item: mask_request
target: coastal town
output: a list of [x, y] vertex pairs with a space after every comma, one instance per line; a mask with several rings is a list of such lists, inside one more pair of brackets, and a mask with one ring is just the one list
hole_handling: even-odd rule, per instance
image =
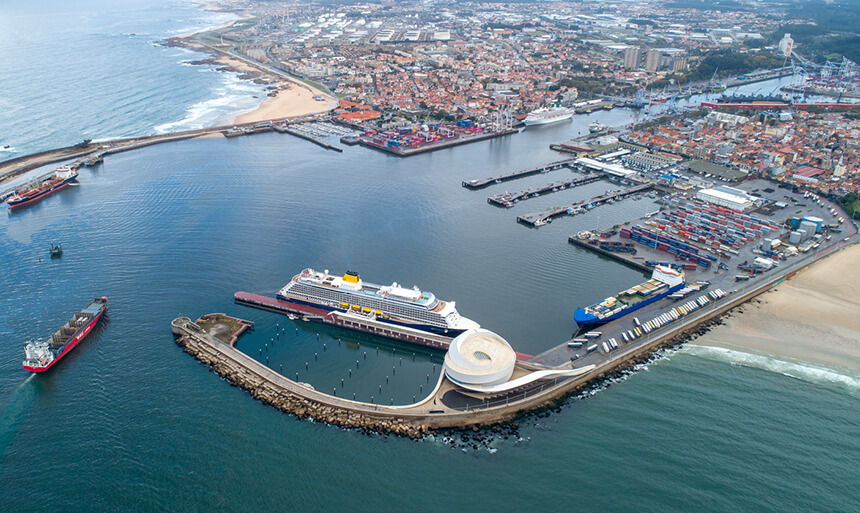
[[[774, 17], [757, 10], [705, 10], [697, 8], [668, 8], [653, 2], [604, 6], [598, 3], [554, 4], [548, 13], [532, 4], [466, 4], [439, 2], [426, 6], [392, 3], [366, 3], [326, 6], [288, 2], [239, 1], [212, 5], [239, 14], [243, 18], [222, 28], [171, 41], [213, 54], [219, 63], [271, 84], [271, 99], [239, 122], [327, 112], [334, 120], [361, 131], [356, 141], [400, 156], [511, 133], [514, 127], [530, 124], [529, 113], [551, 118], [566, 113], [589, 113], [597, 109], [626, 108], [635, 111], [638, 122], [622, 129], [621, 139], [652, 150], [729, 167], [747, 175], [794, 181], [823, 193], [841, 196], [858, 192], [856, 163], [859, 107], [850, 103], [858, 94], [860, 72], [846, 56], [819, 65], [811, 61], [812, 49], [795, 42], [788, 30], [798, 22], [787, 13]], [[789, 76], [790, 85], [758, 91], [739, 106], [719, 97], [727, 87]], [[704, 95], [719, 96], [700, 105], [686, 100]], [[814, 106], [803, 102], [813, 92], [825, 100]], [[663, 107], [649, 119], [648, 107]], [[838, 104], [830, 108], [818, 107], [829, 101]]]

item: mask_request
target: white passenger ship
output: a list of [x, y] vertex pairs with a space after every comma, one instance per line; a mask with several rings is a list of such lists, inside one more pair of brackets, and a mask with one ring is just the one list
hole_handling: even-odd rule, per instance
[[458, 314], [454, 302], [439, 300], [434, 294], [414, 288], [410, 289], [402, 287], [395, 283], [389, 286], [382, 286], [364, 282], [357, 273], [349, 271], [343, 276], [330, 275], [327, 270], [322, 273], [306, 268], [278, 292], [277, 299], [328, 311], [364, 317], [379, 323], [401, 326], [448, 337], [455, 337], [467, 329], [480, 328], [477, 323]]
[[539, 125], [553, 123], [569, 119], [571, 118], [574, 112], [573, 110], [562, 107], [556, 107], [552, 108], [540, 108], [528, 114], [523, 123], [528, 126]]

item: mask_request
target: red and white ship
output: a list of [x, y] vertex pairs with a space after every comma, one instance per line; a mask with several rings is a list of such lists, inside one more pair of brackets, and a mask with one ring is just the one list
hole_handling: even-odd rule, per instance
[[78, 172], [74, 167], [68, 166], [64, 166], [55, 170], [49, 174], [36, 179], [28, 184], [24, 187], [15, 191], [12, 195], [7, 198], [8, 208], [11, 209], [35, 202], [67, 186], [76, 180], [78, 176]]
[[84, 310], [74, 313], [73, 317], [54, 334], [49, 341], [31, 341], [25, 347], [25, 358], [23, 365], [25, 370], [33, 372], [45, 372], [71, 351], [84, 339], [88, 336], [107, 308], [107, 297], [100, 297], [93, 300]]

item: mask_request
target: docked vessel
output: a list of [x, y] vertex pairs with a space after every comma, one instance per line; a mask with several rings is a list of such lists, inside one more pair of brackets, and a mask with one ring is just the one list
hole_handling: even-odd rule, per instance
[[78, 176], [77, 170], [70, 166], [62, 166], [51, 173], [35, 180], [24, 187], [15, 191], [12, 195], [5, 199], [8, 204], [8, 208], [11, 209], [38, 201], [54, 192], [67, 186], [76, 180]]
[[342, 276], [329, 275], [328, 271], [319, 272], [306, 268], [278, 292], [277, 297], [281, 302], [294, 305], [297, 313], [306, 314], [310, 308], [323, 314], [333, 313], [339, 319], [354, 322], [372, 321], [374, 325], [401, 327], [446, 337], [454, 337], [468, 329], [480, 327], [474, 321], [460, 316], [455, 307], [455, 303], [441, 300], [431, 293], [417, 288], [407, 289], [395, 283], [389, 286], [382, 286], [364, 282], [358, 274], [350, 271]]
[[25, 370], [33, 372], [44, 372], [48, 370], [76, 347], [82, 340], [86, 338], [103, 314], [107, 306], [107, 297], [100, 297], [93, 300], [84, 310], [75, 312], [71, 319], [52, 335], [50, 341], [31, 341], [25, 345], [25, 358], [22, 364]]
[[590, 134], [591, 133], [597, 133], [605, 131], [608, 128], [607, 125], [597, 122], [593, 122], [588, 125]]
[[600, 325], [615, 320], [669, 295], [683, 287], [684, 283], [684, 273], [667, 267], [658, 265], [654, 270], [651, 279], [638, 285], [586, 308], [579, 308], [575, 311], [574, 320], [580, 327]]
[[574, 111], [563, 107], [554, 107], [552, 108], [540, 108], [528, 114], [524, 121], [525, 126], [541, 125], [558, 122], [572, 118]]

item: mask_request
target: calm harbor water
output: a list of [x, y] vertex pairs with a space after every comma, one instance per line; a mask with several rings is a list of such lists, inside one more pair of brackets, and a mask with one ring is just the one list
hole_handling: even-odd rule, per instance
[[[616, 109], [507, 137], [406, 159], [349, 147], [340, 155], [282, 134], [178, 142], [110, 156], [100, 168], [82, 170], [79, 183], [26, 210], [0, 217], [0, 259], [4, 286], [0, 301], [0, 499], [3, 512], [38, 509], [145, 510], [262, 510], [407, 509], [537, 510], [678, 511], [856, 511], [860, 415], [857, 383], [794, 378], [696, 347], [674, 352], [584, 399], [569, 399], [558, 414], [521, 419], [516, 437], [491, 436], [473, 448], [473, 434], [413, 441], [347, 431], [279, 413], [227, 384], [173, 344], [168, 322], [180, 313], [191, 316], [219, 311], [256, 321], [256, 331], [239, 340], [240, 349], [323, 391], [400, 404], [426, 392], [438, 376], [442, 354], [238, 306], [231, 299], [237, 289], [271, 295], [304, 267], [358, 271], [369, 281], [415, 285], [457, 302], [458, 311], [507, 338], [518, 351], [535, 354], [565, 340], [573, 330], [572, 311], [641, 280], [642, 274], [568, 245], [566, 236], [582, 229], [609, 226], [657, 209], [651, 200], [621, 202], [533, 230], [515, 223], [516, 215], [594, 196], [614, 186], [603, 182], [522, 202], [509, 211], [489, 206], [485, 197], [503, 190], [518, 190], [568, 176], [566, 169], [473, 192], [460, 187], [461, 181], [559, 159], [547, 146], [583, 132], [594, 119], [613, 125], [629, 123], [631, 112]], [[23, 341], [49, 334], [95, 294], [111, 298], [107, 318], [87, 341], [48, 375], [30, 377], [21, 367]], [[118, 119], [145, 130], [182, 119], [203, 96], [169, 105], [141, 101], [140, 118]], [[184, 28], [166, 13], [188, 8], [188, 20], [201, 15], [182, 2], [160, 5], [153, 32]], [[62, 242], [66, 252], [61, 260], [45, 259], [50, 242]], [[186, 85], [205, 92], [212, 74], [201, 73]], [[192, 69], [164, 59], [165, 78]], [[28, 144], [50, 147], [65, 143], [59, 133]], [[11, 120], [33, 113], [22, 99]], [[81, 122], [99, 126], [95, 108]]]

